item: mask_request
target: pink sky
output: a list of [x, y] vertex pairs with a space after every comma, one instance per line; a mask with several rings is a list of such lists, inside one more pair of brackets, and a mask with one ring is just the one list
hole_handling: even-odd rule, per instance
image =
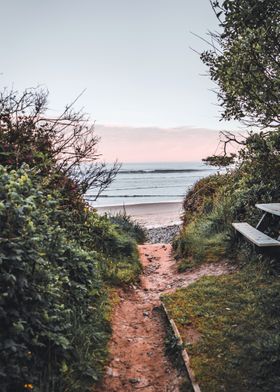
[[147, 162], [196, 161], [201, 159], [216, 152], [219, 141], [219, 131], [204, 128], [182, 127], [176, 128], [136, 127], [105, 125], [96, 125], [95, 129], [97, 134], [101, 139], [99, 146], [99, 152], [103, 154], [103, 158], [109, 163], [117, 159], [121, 162]]

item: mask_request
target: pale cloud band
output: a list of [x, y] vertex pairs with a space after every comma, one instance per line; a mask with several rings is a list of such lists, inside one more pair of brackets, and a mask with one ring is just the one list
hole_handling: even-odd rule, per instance
[[105, 160], [111, 162], [117, 159], [122, 162], [170, 162], [197, 161], [209, 155], [213, 154], [219, 150], [219, 131], [203, 128], [196, 128], [187, 126], [175, 128], [139, 127], [135, 127], [108, 125], [99, 125], [97, 124], [95, 128], [97, 135], [101, 137], [99, 146], [99, 150]]

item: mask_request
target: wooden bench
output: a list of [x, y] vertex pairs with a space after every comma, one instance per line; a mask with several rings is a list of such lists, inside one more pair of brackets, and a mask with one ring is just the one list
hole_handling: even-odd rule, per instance
[[275, 215], [280, 216], [280, 203], [270, 203], [266, 204], [256, 204], [256, 207], [264, 211], [266, 212], [264, 213], [269, 213]]
[[253, 227], [244, 221], [243, 223], [234, 223], [232, 224], [234, 228], [248, 239], [257, 246], [262, 247], [280, 246], [280, 242], [272, 238]]
[[232, 224], [235, 230], [239, 232], [251, 242], [259, 247], [280, 247], [280, 236], [278, 239], [274, 239], [265, 234], [261, 231], [259, 229], [264, 226], [264, 224], [267, 214], [275, 215], [280, 217], [280, 203], [270, 203], [268, 204], [256, 204], [256, 207], [264, 211], [263, 215], [255, 228], [245, 222], [239, 223], [234, 223]]

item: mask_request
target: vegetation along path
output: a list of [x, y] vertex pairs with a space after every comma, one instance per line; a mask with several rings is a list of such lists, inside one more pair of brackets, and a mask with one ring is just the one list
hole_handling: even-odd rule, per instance
[[141, 390], [148, 392], [178, 392], [183, 378], [165, 355], [165, 325], [159, 309], [160, 301], [160, 295], [188, 285], [204, 275], [220, 275], [225, 273], [229, 270], [226, 264], [209, 264], [199, 267], [193, 271], [178, 274], [176, 262], [171, 256], [171, 244], [146, 244], [138, 246], [143, 270], [139, 286], [122, 293], [122, 297], [113, 317], [113, 332], [110, 344], [111, 361], [107, 369], [104, 380], [99, 392], [127, 392]]

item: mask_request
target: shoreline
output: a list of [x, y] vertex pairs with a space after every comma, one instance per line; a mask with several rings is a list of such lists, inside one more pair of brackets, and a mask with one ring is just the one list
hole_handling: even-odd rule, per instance
[[126, 209], [128, 207], [146, 206], [158, 204], [160, 205], [163, 204], [181, 204], [183, 203], [183, 199], [181, 200], [177, 199], [179, 200], [171, 200], [163, 201], [149, 202], [151, 201], [138, 203], [134, 202], [118, 204], [100, 205], [93, 207], [96, 209], [100, 209], [119, 208], [124, 208]]
[[134, 204], [118, 205], [99, 207], [94, 207], [100, 215], [108, 214], [112, 214], [112, 215], [125, 212], [125, 213], [144, 226], [148, 229], [161, 228], [169, 226], [177, 226], [181, 224], [181, 220], [182, 208], [183, 201], [163, 201], [165, 202], [144, 203]]

